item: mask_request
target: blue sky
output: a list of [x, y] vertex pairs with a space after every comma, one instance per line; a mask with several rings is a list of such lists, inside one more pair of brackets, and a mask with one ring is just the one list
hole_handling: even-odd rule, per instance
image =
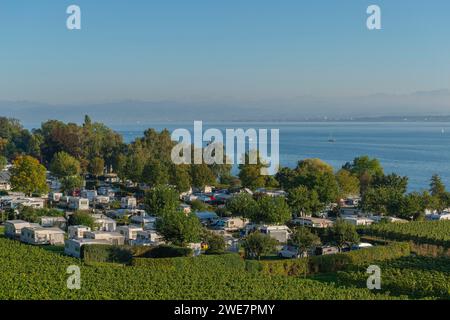
[[[215, 100], [220, 101], [268, 101], [306, 96], [324, 97], [369, 95], [378, 93], [399, 94], [450, 88], [450, 0], [421, 1], [309, 0], [160, 0], [156, 1], [130, 0], [0, 0], [0, 100], [25, 100], [55, 103], [105, 102], [125, 99], [191, 101]], [[66, 26], [66, 7], [71, 4], [78, 4], [82, 11], [82, 31], [67, 31]], [[366, 27], [366, 7], [371, 4], [378, 4], [382, 10], [382, 31], [369, 31]]]

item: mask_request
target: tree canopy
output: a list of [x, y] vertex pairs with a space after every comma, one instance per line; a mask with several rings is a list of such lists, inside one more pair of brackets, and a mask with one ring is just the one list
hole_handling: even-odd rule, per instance
[[38, 160], [30, 156], [20, 156], [15, 160], [13, 162], [13, 167], [11, 170], [11, 176], [10, 180], [13, 190], [16, 191], [23, 192], [28, 195], [32, 195], [34, 193], [43, 194], [48, 192], [48, 187], [46, 181], [46, 168], [40, 164]]

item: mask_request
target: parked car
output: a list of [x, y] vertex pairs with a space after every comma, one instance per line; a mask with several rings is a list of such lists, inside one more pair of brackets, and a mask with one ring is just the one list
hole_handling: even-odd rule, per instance
[[373, 245], [369, 243], [360, 243], [352, 246], [352, 250], [357, 250], [367, 248], [373, 247]]
[[308, 254], [304, 253], [302, 254], [299, 250], [299, 248], [295, 246], [286, 245], [282, 247], [283, 248], [279, 251], [278, 256], [281, 258], [298, 258], [306, 256]]
[[323, 246], [321, 247], [317, 247], [315, 251], [315, 254], [318, 255], [326, 255], [339, 253], [339, 248], [332, 246]]

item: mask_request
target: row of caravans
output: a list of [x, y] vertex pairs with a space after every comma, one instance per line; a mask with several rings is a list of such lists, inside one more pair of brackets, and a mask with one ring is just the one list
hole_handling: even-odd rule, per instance
[[64, 244], [65, 232], [59, 228], [51, 227], [47, 228], [42, 226], [38, 224], [35, 224], [20, 220], [11, 220], [5, 222], [5, 236], [12, 239], [16, 239], [22, 242], [30, 244], [39, 245], [59, 245]]

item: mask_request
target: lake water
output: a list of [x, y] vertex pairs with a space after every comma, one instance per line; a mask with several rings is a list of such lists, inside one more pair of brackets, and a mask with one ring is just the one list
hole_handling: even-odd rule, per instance
[[[215, 128], [222, 130], [225, 135], [225, 129], [248, 128], [280, 129], [280, 161], [283, 166], [294, 167], [299, 159], [310, 158], [319, 158], [329, 163], [337, 169], [347, 162], [361, 155], [367, 155], [380, 159], [386, 173], [394, 172], [398, 174], [409, 176], [410, 191], [417, 191], [428, 188], [430, 178], [435, 173], [440, 174], [445, 182], [450, 186], [450, 123], [409, 122], [395, 123], [324, 122], [318, 123], [307, 122], [297, 123], [247, 123], [229, 123], [225, 122], [213, 123], [203, 123], [204, 129]], [[166, 123], [155, 123], [141, 124], [131, 127], [113, 127], [123, 135], [125, 141], [129, 142], [142, 135], [145, 128], [153, 128], [160, 130], [166, 128], [171, 131], [177, 128], [183, 128], [193, 131], [193, 122], [180, 123], [175, 121]], [[329, 142], [330, 137], [337, 140], [333, 143]]]

